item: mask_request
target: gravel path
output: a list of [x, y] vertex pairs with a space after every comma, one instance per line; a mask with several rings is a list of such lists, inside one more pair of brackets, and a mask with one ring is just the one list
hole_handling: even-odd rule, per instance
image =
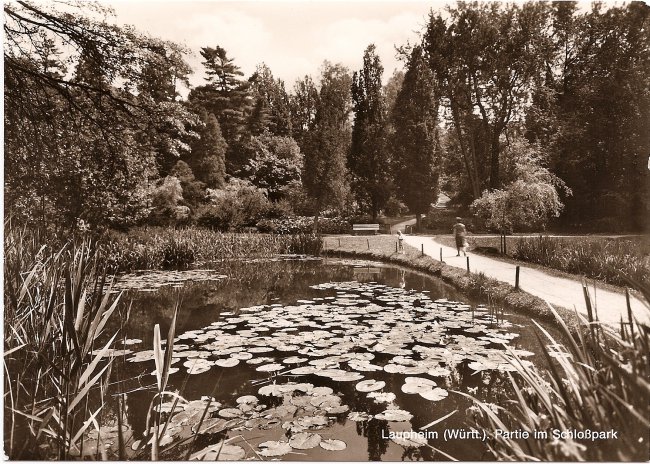
[[[579, 282], [553, 275], [524, 265], [520, 265], [520, 288], [529, 293], [544, 299], [551, 304], [571, 309], [576, 308], [578, 312], [586, 316], [587, 312], [582, 286]], [[627, 322], [627, 309], [624, 291], [618, 292], [597, 288], [590, 287], [591, 298], [595, 305], [599, 319], [606, 323], [618, 325], [621, 317]], [[458, 268], [466, 268], [468, 262], [464, 256], [457, 257], [455, 248], [448, 247], [436, 241], [432, 237], [405, 235], [405, 243], [419, 249], [424, 248], [424, 253], [436, 259], [440, 259], [440, 249], [445, 263]], [[482, 272], [487, 276], [510, 284], [514, 286], [516, 265], [480, 255], [469, 254], [470, 271], [474, 273]], [[638, 320], [650, 323], [650, 308], [639, 299], [633, 296], [631, 300], [632, 312]], [[399, 226], [403, 231], [403, 226], [415, 221], [410, 221], [394, 226], [395, 231]]]

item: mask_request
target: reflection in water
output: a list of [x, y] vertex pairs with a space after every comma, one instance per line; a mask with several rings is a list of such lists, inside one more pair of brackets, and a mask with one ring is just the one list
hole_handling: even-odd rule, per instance
[[[372, 314], [380, 321], [393, 313], [402, 315], [386, 326], [405, 327], [402, 334], [387, 346], [387, 351], [375, 350], [373, 364], [383, 366], [389, 363], [416, 371], [419, 360], [424, 358], [426, 351], [410, 351], [417, 345], [440, 349], [454, 345], [455, 349], [474, 346], [475, 352], [467, 353], [474, 366], [443, 353], [452, 369], [444, 369], [434, 377], [439, 387], [445, 390], [476, 391], [476, 396], [486, 401], [501, 403], [510, 393], [504, 375], [481, 364], [481, 352], [489, 343], [473, 346], [471, 341], [482, 333], [468, 334], [444, 317], [428, 317], [427, 305], [438, 298], [467, 301], [462, 295], [442, 282], [420, 274], [374, 263], [359, 267], [330, 261], [326, 263], [312, 262], [275, 262], [233, 266], [216, 270], [232, 277], [223, 281], [188, 283], [181, 289], [163, 288], [154, 292], [129, 294], [123, 301], [133, 300], [127, 337], [144, 340], [135, 351], [150, 348], [153, 324], [160, 324], [162, 333], [166, 333], [176, 299], [181, 295], [182, 302], [177, 331], [183, 351], [199, 350], [201, 343], [194, 341], [191, 334], [206, 335], [212, 326], [217, 341], [226, 335], [236, 350], [226, 356], [245, 353], [248, 337], [261, 337], [258, 347], [268, 346], [269, 341], [281, 336], [288, 348], [280, 351], [278, 346], [270, 353], [256, 353], [254, 357], [269, 357], [268, 363], [283, 364], [283, 360], [292, 357], [320, 358], [305, 350], [310, 343], [297, 342], [294, 348], [291, 343], [310, 331], [323, 330], [340, 345], [348, 339], [357, 341], [374, 330], [359, 330], [366, 319], [353, 317], [359, 309], [371, 307], [343, 294], [358, 293], [357, 300], [370, 299], [373, 305], [385, 305], [384, 309]], [[453, 410], [459, 412], [435, 427], [442, 433], [443, 428], [465, 428], [469, 400], [453, 394], [438, 402], [425, 401], [418, 395], [402, 393], [405, 375], [426, 376], [426, 373], [414, 374], [362, 371], [366, 379], [375, 378], [386, 382], [385, 392], [395, 392], [394, 406], [411, 412], [414, 416], [410, 421], [397, 423], [374, 419], [353, 423], [346, 413], [325, 414], [333, 420], [322, 428], [339, 431], [335, 438], [348, 442], [348, 449], [337, 456], [318, 447], [304, 451], [305, 455], [287, 455], [285, 459], [352, 459], [366, 459], [354, 453], [359, 446], [352, 446], [361, 437], [367, 445], [367, 460], [414, 460], [448, 459], [434, 454], [429, 447], [401, 447], [387, 438], [390, 429], [416, 430]], [[243, 356], [236, 368], [212, 368], [208, 373], [186, 376], [182, 358], [175, 364], [181, 371], [170, 378], [171, 385], [190, 401], [210, 394], [226, 408], [237, 408], [236, 398], [246, 395], [258, 396], [259, 387], [273, 383], [283, 386], [287, 381], [307, 382], [317, 388], [328, 387], [342, 399], [342, 405], [352, 412], [366, 412], [371, 416], [387, 410], [388, 404], [374, 401], [354, 388], [356, 383], [316, 375], [288, 376], [283, 371], [279, 375], [256, 371], [260, 364], [252, 364]], [[292, 402], [308, 405], [291, 413], [309, 414], [309, 401], [300, 400], [301, 393], [292, 392], [292, 397], [260, 397], [260, 412], [245, 414], [231, 437], [239, 433], [254, 446], [268, 440], [284, 440], [292, 434], [279, 426], [288, 420], [281, 416], [271, 422], [263, 418], [268, 410], [287, 412], [286, 405]], [[128, 421], [137, 436], [145, 429], [146, 412], [153, 394], [149, 387], [156, 379], [151, 374], [153, 362], [120, 364], [123, 390], [127, 391]], [[478, 441], [445, 442], [438, 440], [430, 444], [460, 459], [473, 460], [484, 458], [485, 447]], [[522, 335], [510, 342], [512, 348], [536, 351], [525, 317], [509, 316], [510, 329]], [[295, 313], [291, 312], [298, 302], [325, 298], [340, 302], [327, 309], [333, 318], [320, 317], [317, 322], [309, 318], [318, 310], [308, 306]], [[298, 320], [316, 324], [310, 327], [275, 326], [267, 324], [292, 315]], [[359, 289], [321, 286], [319, 290], [312, 287], [326, 282], [365, 282], [373, 284]], [[411, 330], [421, 332], [412, 342], [399, 342]], [[427, 320], [426, 330], [418, 329], [411, 317]], [[202, 434], [203, 445], [214, 444], [218, 437]], [[215, 345], [209, 358], [230, 348]], [[467, 321], [469, 312], [459, 307], [458, 318]], [[353, 318], [343, 323], [334, 318], [348, 313]], [[350, 346], [351, 352], [362, 353], [366, 348]], [[327, 350], [334, 346], [323, 341], [320, 349]], [[233, 337], [238, 334], [243, 337], [239, 343]], [[309, 432], [319, 432], [320, 428], [310, 428]], [[346, 360], [336, 362], [344, 367]], [[387, 285], [385, 289], [372, 283]]]

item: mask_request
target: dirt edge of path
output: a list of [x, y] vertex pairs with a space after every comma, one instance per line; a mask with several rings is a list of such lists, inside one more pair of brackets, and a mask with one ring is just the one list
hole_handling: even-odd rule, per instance
[[[541, 319], [558, 327], [560, 326], [545, 300], [520, 290], [516, 290], [509, 284], [478, 274], [467, 274], [464, 270], [447, 265], [425, 255], [416, 258], [408, 254], [389, 253], [373, 250], [341, 250], [327, 248], [321, 252], [328, 257], [338, 257], [371, 259], [410, 268], [441, 279], [464, 293], [483, 300], [487, 300], [488, 293], [494, 303], [510, 310], [533, 317]], [[574, 311], [558, 306], [553, 307], [573, 334], [579, 326], [578, 319]], [[419, 251], [414, 248], [408, 251]]]

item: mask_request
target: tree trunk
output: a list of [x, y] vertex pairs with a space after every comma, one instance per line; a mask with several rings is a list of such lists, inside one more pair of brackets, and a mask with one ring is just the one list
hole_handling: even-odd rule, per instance
[[493, 137], [490, 153], [491, 153], [491, 160], [490, 183], [490, 187], [492, 190], [500, 188], [499, 167], [499, 157], [500, 153], [499, 146], [499, 139], [498, 135]]
[[320, 213], [320, 208], [317, 208], [314, 216], [313, 229], [314, 234], [318, 234], [319, 219]]
[[420, 232], [421, 230], [421, 220], [422, 214], [420, 213], [416, 213], [416, 231]]

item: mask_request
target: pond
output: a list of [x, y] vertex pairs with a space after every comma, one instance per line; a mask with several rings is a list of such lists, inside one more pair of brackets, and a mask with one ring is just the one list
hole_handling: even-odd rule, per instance
[[[123, 349], [112, 370], [124, 400], [121, 419], [129, 451], [145, 448], [141, 442], [156, 384], [152, 347], [153, 325], [159, 323], [164, 341], [176, 304], [180, 301], [168, 391], [178, 392], [180, 397], [170, 414], [174, 396], [165, 397], [162, 418], [170, 421], [161, 436], [161, 444], [168, 446], [161, 459], [197, 459], [370, 460], [449, 460], [445, 454], [461, 460], [490, 459], [483, 442], [472, 434], [468, 412], [473, 403], [456, 392], [466, 392], [488, 403], [503, 403], [510, 395], [505, 346], [527, 363], [544, 364], [529, 317], [492, 311], [439, 280], [419, 273], [377, 263], [331, 259], [323, 260], [281, 260], [243, 263], [205, 270], [136, 273], [120, 280], [116, 288], [124, 289], [122, 314], [129, 311], [129, 321], [124, 329]], [[106, 400], [100, 447], [115, 452], [118, 403], [114, 396]], [[93, 432], [85, 452], [92, 453], [99, 434]], [[426, 431], [429, 438], [403, 432]], [[456, 439], [446, 435], [455, 430]]]

